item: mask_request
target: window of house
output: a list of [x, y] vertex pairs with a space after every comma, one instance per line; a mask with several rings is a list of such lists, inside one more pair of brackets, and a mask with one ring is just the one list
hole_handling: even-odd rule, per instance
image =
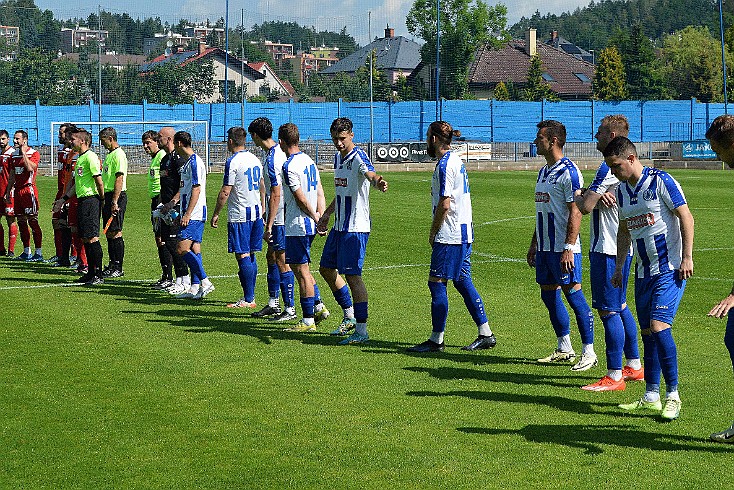
[[585, 83], [591, 83], [591, 81], [589, 77], [586, 74], [582, 73], [574, 73], [575, 76], [581, 81]]
[[553, 77], [549, 74], [547, 73], [543, 73], [542, 76], [543, 79], [548, 82], [552, 82], [555, 81]]

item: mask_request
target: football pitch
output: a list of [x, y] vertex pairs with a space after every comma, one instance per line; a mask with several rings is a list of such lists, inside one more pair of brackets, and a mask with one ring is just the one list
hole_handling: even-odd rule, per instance
[[[498, 343], [491, 351], [467, 352], [459, 350], [476, 337], [476, 329], [457, 292], [450, 286], [445, 353], [413, 356], [404, 349], [426, 339], [431, 331], [428, 282], [431, 173], [385, 173], [390, 186], [386, 194], [372, 191], [372, 230], [363, 274], [369, 295], [369, 345], [337, 346], [339, 338], [327, 335], [340, 322], [341, 312], [325, 284], [316, 274], [331, 316], [315, 333], [284, 333], [281, 326], [249, 317], [249, 313], [224, 307], [242, 296], [234, 257], [226, 252], [226, 224], [204, 230], [203, 260], [216, 289], [201, 302], [180, 300], [146, 287], [161, 275], [150, 224], [145, 175], [129, 176], [124, 277], [94, 288], [67, 285], [77, 275], [50, 266], [0, 259], [1, 327], [0, 410], [2, 414], [0, 487], [9, 488], [387, 488], [721, 488], [729, 486], [734, 447], [708, 442], [709, 433], [725, 429], [734, 417], [734, 383], [731, 363], [722, 339], [726, 321], [707, 318], [708, 310], [729, 292], [734, 278], [734, 232], [731, 225], [734, 174], [722, 171], [674, 170], [695, 217], [694, 276], [690, 279], [673, 328], [679, 355], [682, 408], [680, 419], [665, 424], [657, 415], [622, 413], [616, 405], [641, 397], [645, 383], [629, 383], [625, 392], [589, 392], [578, 389], [605, 375], [603, 326], [596, 316], [596, 349], [601, 365], [584, 373], [572, 373], [569, 365], [539, 366], [534, 359], [550, 354], [557, 342], [525, 256], [533, 230], [535, 172], [470, 172], [475, 229], [473, 275]], [[45, 256], [53, 256], [50, 210], [56, 179], [39, 178]], [[588, 219], [582, 221], [585, 293], [591, 299], [588, 281]], [[259, 254], [258, 306], [267, 302], [264, 254]], [[210, 173], [207, 188], [209, 210], [214, 206], [222, 175]], [[333, 195], [332, 173], [322, 173], [328, 203]], [[324, 238], [316, 238], [312, 255], [315, 274]], [[571, 337], [577, 353], [582, 346], [572, 319]]]

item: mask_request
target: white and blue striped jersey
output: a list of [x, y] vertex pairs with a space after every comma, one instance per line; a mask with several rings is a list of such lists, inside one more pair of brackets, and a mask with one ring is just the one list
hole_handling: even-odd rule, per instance
[[473, 242], [473, 227], [471, 198], [467, 172], [463, 162], [459, 156], [449, 151], [437, 162], [432, 179], [432, 207], [434, 215], [441, 197], [450, 197], [450, 207], [440, 228], [435, 237], [435, 242], [445, 244], [467, 244]]
[[276, 225], [284, 225], [284, 193], [282, 187], [282, 169], [287, 157], [278, 144], [275, 144], [268, 152], [266, 156], [264, 180], [266, 188], [266, 206], [265, 213], [268, 213], [271, 194], [271, 187], [281, 186], [281, 196], [277, 212], [273, 224]]
[[617, 190], [617, 200], [619, 208], [619, 220], [624, 219], [632, 239], [632, 244], [636, 258], [636, 278], [646, 278], [670, 271], [677, 270], [680, 266], [682, 258], [682, 239], [679, 220], [672, 210], [688, 203], [679, 184], [667, 172], [644, 166], [640, 179], [634, 188], [624, 181]]
[[317, 166], [307, 154], [300, 152], [289, 157], [283, 166], [282, 173], [284, 187], [288, 187], [289, 191], [284, 192], [285, 222], [285, 230], [286, 236], [305, 236], [316, 234], [316, 223], [300, 209], [293, 194], [300, 188], [311, 208], [315, 210], [317, 206], [318, 194], [318, 185], [320, 181], [320, 176]]
[[333, 230], [345, 232], [370, 232], [371, 227], [369, 197], [370, 187], [370, 182], [364, 175], [368, 172], [374, 172], [374, 168], [366, 153], [361, 148], [354, 147], [344, 159], [339, 152], [335, 154], [334, 163], [335, 201], [335, 220]]
[[198, 155], [193, 154], [180, 169], [181, 180], [180, 189], [180, 195], [181, 213], [184, 214], [188, 208], [188, 204], [190, 200], [192, 189], [196, 185], [200, 186], [200, 192], [194, 209], [190, 218], [192, 220], [203, 221], [207, 221], [206, 196], [206, 169], [204, 163]]
[[[574, 192], [583, 186], [583, 178], [577, 166], [568, 158], [564, 157], [550, 166], [546, 165], [540, 169], [535, 190], [537, 251], [563, 252], [565, 243], [570, 212], [567, 203], [574, 203]], [[581, 253], [580, 238], [578, 236], [571, 252], [576, 253]]]
[[[618, 211], [617, 206], [607, 207], [599, 201], [591, 213], [590, 240], [590, 251], [609, 255], [616, 256], [617, 252], [617, 234], [619, 222]], [[612, 174], [611, 170], [605, 162], [602, 162], [591, 184], [587, 189], [601, 195], [607, 192], [615, 193], [619, 185], [619, 180]]]
[[225, 164], [223, 186], [232, 186], [228, 199], [228, 222], [246, 222], [255, 221], [262, 218], [260, 194], [260, 181], [262, 177], [262, 165], [259, 159], [251, 153], [243, 150], [236, 153], [229, 157]]

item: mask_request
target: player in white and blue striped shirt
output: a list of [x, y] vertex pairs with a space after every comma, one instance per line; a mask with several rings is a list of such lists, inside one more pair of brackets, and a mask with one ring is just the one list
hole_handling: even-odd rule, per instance
[[527, 263], [536, 269], [536, 280], [541, 290], [541, 297], [549, 312], [550, 319], [557, 338], [557, 349], [549, 356], [537, 360], [542, 363], [571, 362], [576, 358], [570, 339], [570, 318], [561, 298], [561, 290], [575, 314], [583, 346], [581, 359], [571, 368], [575, 371], [585, 371], [596, 365], [598, 361], [593, 349], [594, 333], [593, 329], [594, 323], [593, 315], [581, 288], [581, 248], [579, 236], [581, 214], [574, 202], [574, 193], [583, 186], [583, 178], [577, 166], [562, 154], [566, 139], [566, 127], [561, 123], [552, 119], [539, 122], [536, 142], [538, 154], [544, 156], [547, 163], [540, 169], [535, 187], [536, 227], [527, 256]]
[[[611, 283], [617, 288], [622, 284], [622, 271], [631, 242], [636, 260], [635, 298], [638, 319], [642, 335], [644, 350], [646, 392], [640, 400], [619, 407], [629, 412], [640, 409], [659, 411], [664, 419], [672, 420], [679, 416], [681, 405], [678, 389], [677, 348], [672, 335], [672, 324], [685, 288], [686, 281], [693, 273], [693, 249], [694, 221], [680, 186], [668, 173], [642, 165], [638, 158], [635, 146], [629, 139], [619, 136], [610, 142], [604, 150], [605, 161], [613, 173], [621, 182], [616, 195], [619, 213], [618, 247], [616, 269]], [[661, 371], [666, 383], [666, 400], [662, 405], [659, 394]]]

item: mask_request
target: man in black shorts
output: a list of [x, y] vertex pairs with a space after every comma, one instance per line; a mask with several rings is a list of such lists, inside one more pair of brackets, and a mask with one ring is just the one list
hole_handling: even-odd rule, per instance
[[[181, 183], [180, 169], [186, 162], [175, 152], [173, 139], [176, 131], [171, 127], [163, 127], [159, 132], [159, 145], [166, 153], [160, 163], [160, 202], [164, 204], [162, 212], [166, 213], [175, 207], [180, 215], [179, 202], [179, 191]], [[173, 295], [182, 294], [190, 289], [190, 279], [188, 267], [181, 256], [177, 253], [179, 225], [177, 220], [169, 225], [161, 220], [160, 227], [160, 233], [161, 241], [166, 247], [171, 257], [176, 278], [175, 283], [165, 289]]]
[[123, 224], [127, 201], [126, 186], [126, 178], [128, 170], [128, 161], [125, 153], [117, 141], [117, 134], [115, 129], [111, 127], [106, 127], [99, 132], [100, 142], [105, 148], [109, 152], [104, 160], [102, 172], [105, 193], [102, 214], [104, 224], [110, 223], [106, 231], [106, 236], [108, 245], [109, 265], [102, 273], [105, 278], [123, 277], [124, 241], [122, 235]]
[[157, 131], [147, 130], [141, 137], [144, 150], [152, 159], [150, 165], [148, 173], [148, 193], [151, 200], [151, 220], [160, 264], [162, 272], [161, 278], [150, 286], [159, 290], [167, 288], [173, 285], [172, 257], [161, 237], [161, 227], [162, 219], [159, 217], [153, 217], [153, 214], [161, 203], [161, 199], [160, 195], [161, 191], [160, 164], [166, 153], [159, 145], [159, 135]]

